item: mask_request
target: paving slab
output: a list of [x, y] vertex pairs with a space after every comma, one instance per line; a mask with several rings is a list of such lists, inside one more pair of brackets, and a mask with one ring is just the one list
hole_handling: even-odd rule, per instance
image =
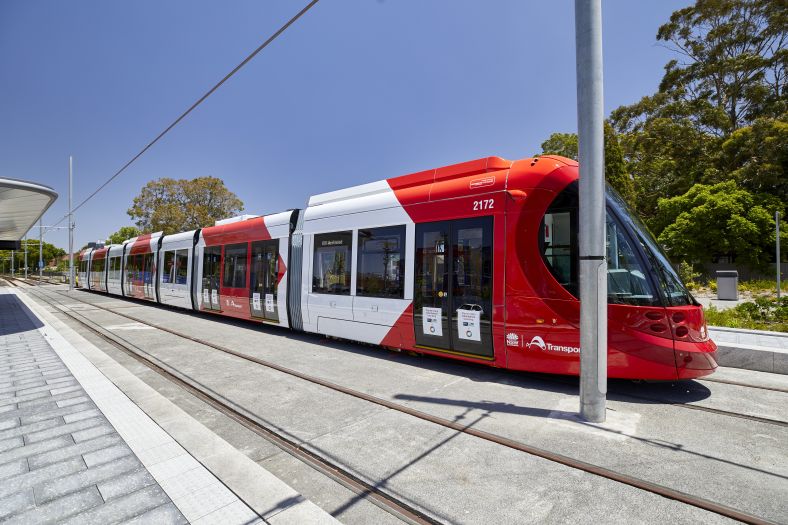
[[[6, 384], [0, 391], [11, 396], [5, 399], [4, 407], [11, 410], [0, 411], [0, 421], [12, 423], [0, 426], [0, 499], [0, 508], [7, 523], [42, 523], [70, 519], [84, 523], [89, 522], [89, 516], [106, 512], [108, 497], [103, 497], [97, 482], [108, 477], [116, 477], [131, 469], [145, 472], [143, 464], [128, 450], [124, 465], [89, 460], [113, 450], [123, 441], [114, 428], [85, 391], [40, 330], [44, 326], [14, 294], [0, 293], [0, 358], [6, 366], [0, 373], [0, 382]], [[117, 496], [133, 496], [127, 509], [131, 516], [147, 511], [150, 507], [134, 505], [134, 495], [140, 487], [120, 486]], [[72, 419], [67, 416], [90, 411], [92, 418]], [[161, 504], [172, 501], [159, 489], [165, 500]], [[44, 374], [55, 370], [56, 374]]]
[[[103, 500], [103, 506], [96, 506], [71, 518], [74, 523], [103, 523], [107, 521], [135, 520], [141, 515], [170, 522], [231, 523], [257, 523], [286, 511], [287, 506], [272, 512], [258, 512], [255, 505], [262, 495], [269, 499], [285, 493], [288, 497], [300, 496], [267, 472], [184, 414], [154, 391], [142, 388], [144, 384], [83, 339], [84, 346], [78, 351], [59, 333], [59, 329], [71, 330], [55, 319], [44, 320], [48, 314], [26, 298], [22, 298], [35, 312], [25, 311], [31, 320], [43, 323], [38, 329], [68, 367], [90, 400], [89, 407], [75, 402], [47, 410], [51, 418], [59, 418], [73, 430], [68, 434], [72, 444], [50, 452], [73, 456], [76, 446], [87, 471], [71, 477], [70, 484], [91, 483]], [[209, 442], [214, 446], [208, 451], [203, 450], [199, 461], [180, 444], [195, 446]], [[311, 515], [318, 523], [337, 522], [315, 505]], [[130, 397], [139, 401], [158, 416], [162, 426], [171, 423], [165, 430], [137, 406]], [[43, 496], [57, 494], [59, 490], [49, 485], [38, 490]], [[103, 447], [88, 447], [92, 443], [103, 443]], [[58, 433], [48, 428], [37, 431]], [[213, 472], [224, 473], [220, 480]], [[99, 364], [99, 369], [83, 353]], [[122, 392], [113, 382], [127, 389]], [[279, 520], [285, 523], [297, 523], [286, 519]], [[251, 496], [242, 500], [237, 494]], [[66, 395], [63, 390], [52, 395]], [[57, 330], [50, 322], [60, 325]], [[118, 439], [108, 444], [116, 435]]]

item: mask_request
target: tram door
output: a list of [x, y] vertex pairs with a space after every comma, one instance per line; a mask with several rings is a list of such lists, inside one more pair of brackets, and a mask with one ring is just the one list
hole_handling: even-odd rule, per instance
[[202, 309], [220, 310], [219, 284], [220, 274], [220, 266], [221, 246], [204, 247], [203, 254], [202, 281]]
[[482, 357], [493, 357], [492, 332], [492, 217], [481, 217], [416, 225], [416, 252], [414, 298], [414, 323], [416, 343], [420, 346]]
[[156, 300], [155, 291], [155, 266], [153, 253], [147, 253], [142, 256], [143, 281], [144, 299]]
[[252, 316], [272, 321], [278, 321], [277, 293], [279, 264], [278, 257], [278, 240], [252, 242], [252, 270], [250, 286], [250, 301]]

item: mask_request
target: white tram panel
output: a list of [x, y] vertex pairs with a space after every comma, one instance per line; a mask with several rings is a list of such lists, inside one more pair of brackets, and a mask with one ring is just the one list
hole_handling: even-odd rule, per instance
[[194, 238], [197, 230], [164, 236], [159, 250], [157, 265], [159, 269], [159, 303], [168, 305], [191, 309], [190, 285], [192, 277], [192, 266]]
[[94, 250], [91, 248], [83, 250], [80, 254], [80, 262], [77, 275], [79, 288], [90, 289], [89, 277], [89, 273], [91, 262], [91, 255]]
[[[148, 235], [135, 237], [124, 241], [123, 258], [122, 270], [124, 273], [122, 280], [123, 285], [122, 287], [123, 295], [133, 297], [151, 299], [155, 300], [155, 275], [157, 256], [159, 238], [164, 234], [161, 231]], [[144, 284], [140, 285], [135, 283], [129, 270], [129, 258], [137, 254], [131, 254], [137, 242], [147, 243], [147, 247], [146, 255], [149, 251], [152, 255], [151, 259], [154, 261], [154, 266], [150, 268], [145, 267], [145, 272], [138, 274]], [[145, 274], [149, 276], [146, 283]], [[147, 237], [141, 240], [140, 237]]]
[[[303, 285], [302, 302], [304, 330], [376, 344], [381, 342], [412, 301], [413, 295], [413, 273], [415, 226], [386, 181], [380, 181], [350, 188], [312, 196], [305, 211], [302, 280]], [[405, 225], [405, 257], [404, 294], [403, 299], [361, 296], [356, 296], [358, 264], [358, 230], [363, 229]], [[352, 231], [351, 276], [350, 295], [340, 295], [313, 292], [313, 276], [316, 234]]]
[[277, 295], [276, 299], [279, 325], [285, 327], [289, 327], [287, 309], [287, 300], [288, 278], [290, 264], [289, 255], [290, 231], [291, 218], [294, 212], [293, 210], [264, 216], [263, 219], [271, 239], [278, 240], [278, 254], [284, 265], [284, 274], [277, 286]]
[[123, 250], [124, 246], [121, 244], [114, 244], [109, 247], [106, 255], [107, 281], [107, 292], [116, 295], [122, 295], [123, 259]]

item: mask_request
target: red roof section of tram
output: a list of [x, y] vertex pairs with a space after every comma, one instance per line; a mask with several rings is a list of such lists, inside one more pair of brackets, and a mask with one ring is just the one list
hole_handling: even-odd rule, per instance
[[400, 204], [404, 206], [417, 203], [448, 198], [465, 196], [476, 193], [487, 193], [505, 188], [506, 176], [483, 176], [486, 174], [506, 170], [512, 165], [512, 161], [497, 157], [488, 157], [391, 178], [386, 181], [395, 193]]
[[264, 240], [270, 240], [271, 236], [265, 224], [264, 217], [257, 217], [252, 219], [211, 227], [203, 228], [201, 232], [207, 246], [221, 245]]
[[95, 250], [93, 254], [93, 260], [97, 260], [105, 258], [109, 249], [109, 247], [106, 247]]
[[132, 244], [130, 249], [129, 254], [140, 254], [151, 253], [152, 251], [150, 246], [150, 242], [152, 238], [152, 234], [149, 233], [138, 236]]

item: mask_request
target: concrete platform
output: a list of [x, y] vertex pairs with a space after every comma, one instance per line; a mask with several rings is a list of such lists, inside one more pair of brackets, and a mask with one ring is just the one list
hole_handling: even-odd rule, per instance
[[709, 327], [710, 336], [718, 344], [718, 361], [721, 366], [739, 368], [781, 374], [788, 374], [788, 334], [779, 332], [737, 329], [724, 327]]
[[[0, 290], [0, 487], [0, 521], [11, 523], [244, 523], [332, 523], [334, 519], [218, 437], [86, 341], [79, 351], [60, 334], [69, 327], [55, 328], [45, 312], [34, 313], [25, 303], [29, 299], [6, 288]], [[159, 425], [136, 405], [158, 415]]]
[[[577, 380], [510, 372], [434, 358], [418, 357], [261, 326], [83, 292], [60, 294], [54, 286], [41, 291], [116, 333], [298, 441], [305, 448], [334, 459], [359, 476], [444, 523], [537, 523], [541, 522], [618, 523], [721, 523], [729, 520], [715, 514], [420, 420], [219, 352], [82, 303], [87, 301], [247, 353], [292, 369], [473, 427], [688, 493], [780, 523], [788, 522], [788, 462], [788, 394], [767, 385], [780, 385], [781, 376], [737, 369], [727, 375], [752, 387], [705, 381], [652, 384], [611, 381], [608, 399], [608, 424], [587, 425], [572, 419], [577, 409]], [[292, 457], [238, 428], [105, 343], [83, 331], [63, 315], [31, 294], [26, 300], [94, 344], [101, 351], [257, 463], [278, 476], [327, 511], [347, 523], [388, 523], [383, 516], [360, 512], [365, 501], [326, 485], [325, 480], [294, 462]]]

